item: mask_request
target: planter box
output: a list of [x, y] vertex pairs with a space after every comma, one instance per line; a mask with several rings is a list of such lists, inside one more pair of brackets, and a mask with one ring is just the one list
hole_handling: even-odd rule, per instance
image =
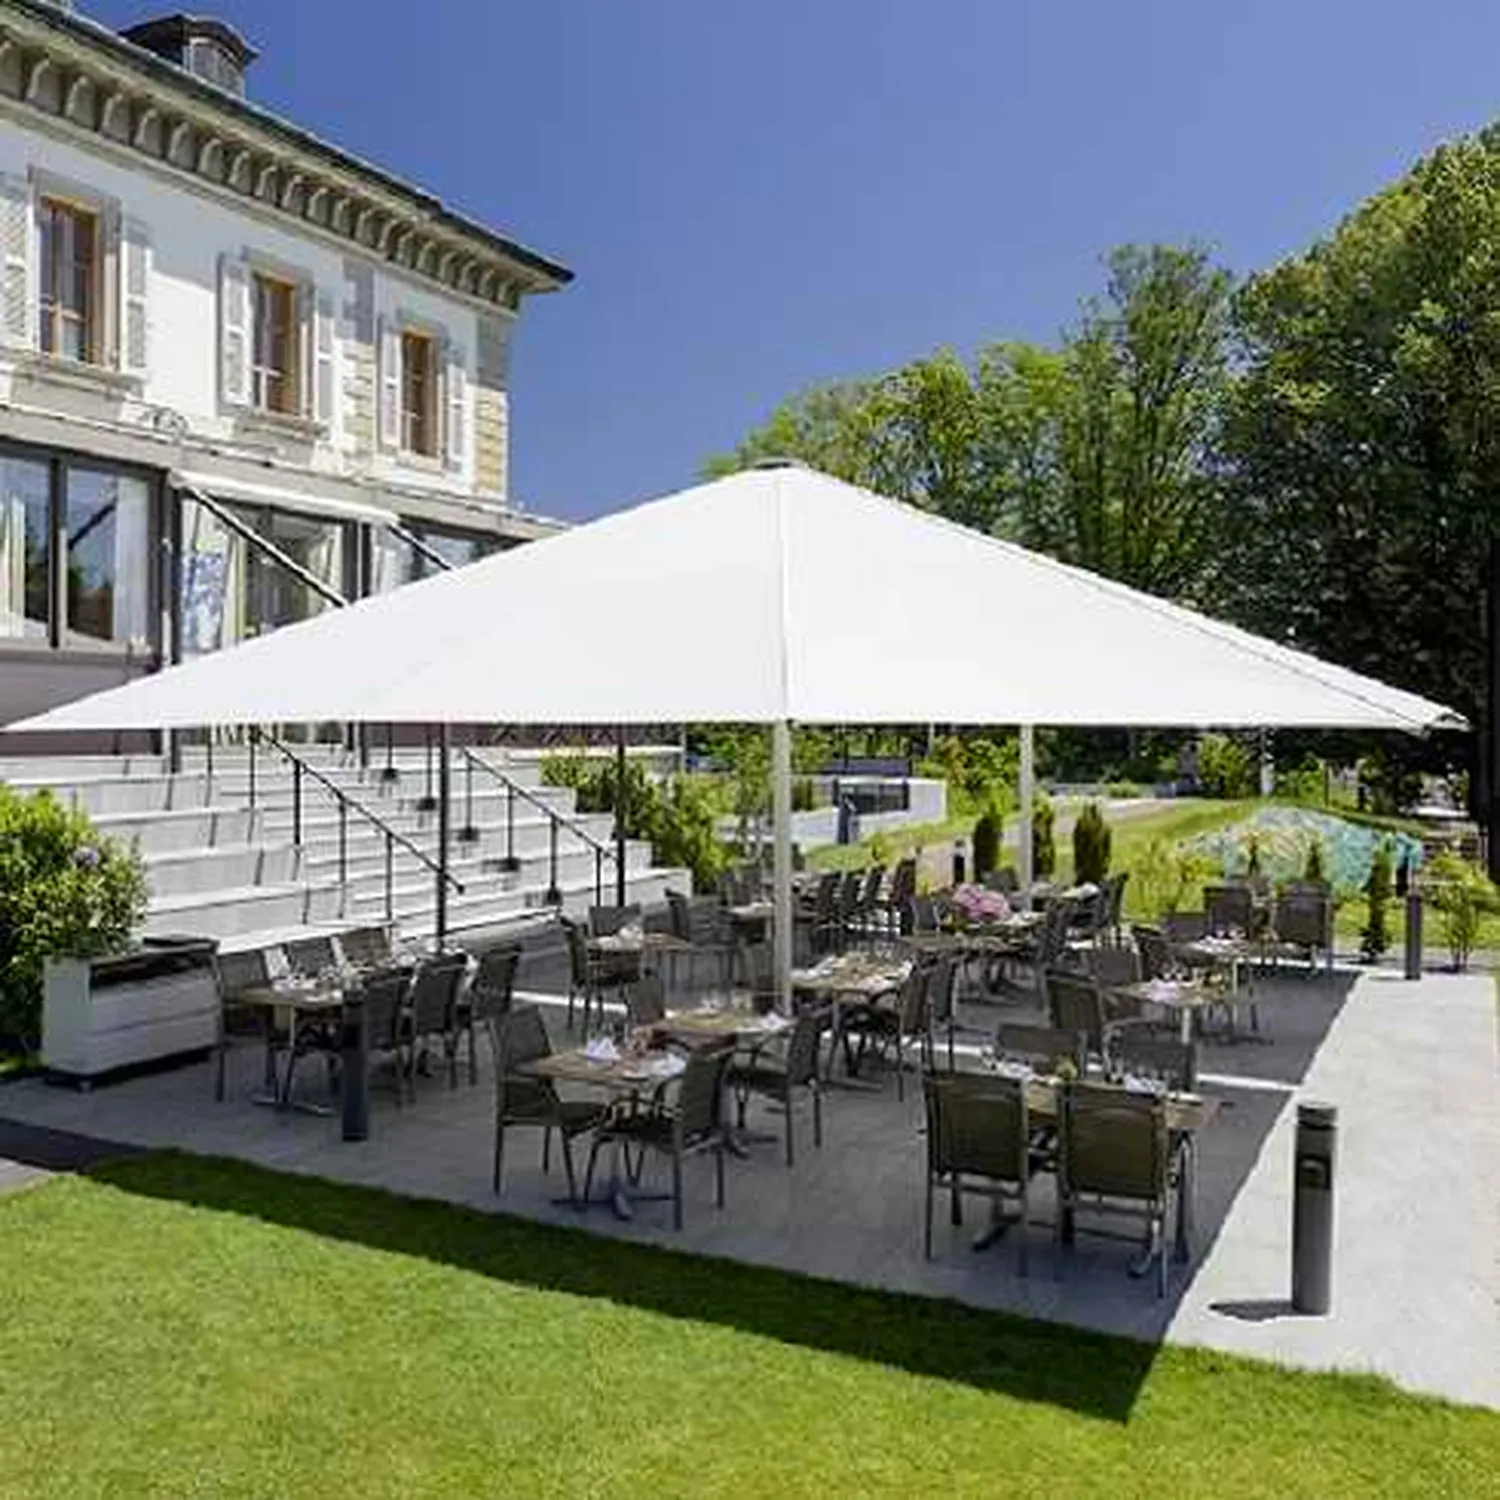
[[65, 959], [48, 961], [45, 969], [41, 1061], [50, 1072], [77, 1080], [91, 1080], [111, 1071], [213, 1048], [219, 1037], [220, 1009], [214, 941], [187, 939], [150, 940], [135, 952], [89, 960]]

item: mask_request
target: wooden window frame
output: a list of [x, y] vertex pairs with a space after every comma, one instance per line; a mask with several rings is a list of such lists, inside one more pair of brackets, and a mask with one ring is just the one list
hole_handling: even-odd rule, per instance
[[[302, 300], [298, 283], [293, 279], [252, 263], [248, 268], [249, 290], [249, 366], [250, 384], [248, 405], [253, 411], [277, 417], [297, 418], [303, 415], [302, 366], [303, 329], [299, 308]], [[265, 362], [262, 344], [262, 295], [272, 292], [285, 299], [286, 321], [284, 332], [285, 367], [281, 369]], [[278, 402], [269, 399], [272, 379], [278, 382], [282, 393]]]
[[[106, 367], [109, 341], [106, 319], [106, 238], [105, 213], [99, 204], [78, 199], [63, 192], [52, 191], [44, 184], [36, 195], [36, 241], [38, 301], [37, 349], [48, 357], [92, 367]], [[47, 255], [49, 239], [43, 222], [47, 219], [71, 219], [75, 225], [88, 224], [90, 251], [87, 266], [87, 304], [80, 314], [66, 309], [66, 290], [71, 277], [63, 273], [60, 255]], [[61, 336], [66, 321], [82, 322], [83, 346], [81, 357], [64, 349]], [[55, 235], [51, 247], [58, 249]]]

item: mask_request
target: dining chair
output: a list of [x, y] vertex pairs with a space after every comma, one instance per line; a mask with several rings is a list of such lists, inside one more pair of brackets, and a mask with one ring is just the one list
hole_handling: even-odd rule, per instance
[[1165, 1296], [1168, 1275], [1166, 1233], [1171, 1197], [1171, 1179], [1166, 1103], [1162, 1095], [1131, 1092], [1112, 1085], [1082, 1082], [1066, 1085], [1060, 1093], [1057, 1238], [1061, 1246], [1076, 1236], [1078, 1211], [1141, 1219], [1145, 1227], [1145, 1262], [1132, 1271], [1142, 1270], [1153, 1259], [1157, 1266], [1157, 1296]]
[[570, 1203], [579, 1208], [572, 1144], [576, 1137], [597, 1128], [605, 1119], [609, 1109], [598, 1101], [561, 1099], [552, 1081], [522, 1071], [526, 1066], [552, 1054], [550, 1043], [539, 1008], [526, 1006], [487, 1018], [496, 1065], [492, 1187], [497, 1196], [501, 1191], [506, 1131], [516, 1127], [542, 1130], [542, 1169], [545, 1174], [549, 1169], [552, 1132], [557, 1132], [563, 1156]]
[[1107, 1017], [1104, 996], [1099, 986], [1088, 977], [1054, 970], [1045, 972], [1044, 985], [1050, 1026], [1058, 1030], [1084, 1034], [1087, 1058], [1104, 1060], [1112, 1036], [1123, 1027], [1142, 1023], [1133, 1018], [1111, 1020]]
[[641, 925], [642, 910], [639, 904], [632, 903], [621, 906], [615, 905], [592, 906], [588, 912], [588, 928], [590, 937], [615, 936], [622, 928]]
[[993, 1056], [1002, 1061], [1024, 1064], [1040, 1075], [1054, 1074], [1062, 1063], [1069, 1063], [1076, 1074], [1081, 1074], [1085, 1065], [1086, 1039], [1083, 1033], [1039, 1024], [1004, 1022], [997, 1029], [993, 1047]]
[[274, 1011], [266, 1007], [244, 1004], [241, 999], [245, 991], [267, 987], [271, 982], [267, 950], [259, 948], [216, 955], [215, 964], [219, 1003], [215, 1049], [215, 1099], [221, 1102], [225, 1098], [227, 1055], [231, 1035], [243, 1028], [248, 1032], [252, 1024], [262, 1034], [265, 1050], [265, 1089], [274, 1090], [276, 1072], [275, 1055], [286, 1034], [276, 1028]]
[[332, 936], [316, 936], [290, 940], [282, 945], [291, 972], [298, 977], [313, 978], [339, 967], [338, 956]]
[[936, 1034], [939, 1030], [945, 1031], [948, 1070], [953, 1072], [955, 1065], [955, 1035], [957, 1027], [957, 1013], [956, 994], [958, 966], [953, 957], [945, 954], [926, 966], [927, 986], [926, 1011], [934, 1046]]
[[962, 1197], [966, 1194], [983, 1195], [999, 1210], [1007, 1203], [1016, 1204], [1021, 1229], [1019, 1251], [1021, 1274], [1028, 1272], [1029, 1188], [1033, 1167], [1026, 1085], [1024, 1081], [973, 1073], [927, 1073], [924, 1078], [926, 1161], [924, 1205], [924, 1256], [931, 1259], [934, 1197], [937, 1190], [946, 1190], [951, 1196], [951, 1220], [956, 1227], [962, 1223]]
[[357, 968], [376, 968], [388, 963], [392, 955], [389, 929], [381, 926], [367, 926], [349, 930], [338, 934], [337, 945], [344, 965]]
[[1218, 936], [1250, 936], [1254, 918], [1254, 897], [1250, 888], [1242, 884], [1205, 885], [1204, 900], [1209, 933]]
[[560, 916], [559, 920], [564, 936], [569, 958], [569, 982], [567, 1026], [570, 1033], [574, 1024], [575, 1005], [581, 1002], [583, 1036], [588, 1037], [591, 1007], [596, 1007], [602, 1020], [603, 1004], [588, 951], [586, 939], [582, 930], [571, 918]]
[[488, 1025], [489, 1019], [505, 1014], [512, 1007], [516, 977], [522, 957], [522, 945], [516, 941], [494, 945], [481, 954], [472, 980], [459, 998], [455, 1016], [457, 1040], [467, 1039], [470, 1084], [477, 1084], [477, 1032]]
[[724, 1205], [724, 1154], [727, 1142], [723, 1104], [725, 1076], [734, 1051], [732, 1042], [719, 1046], [696, 1050], [688, 1055], [682, 1075], [665, 1089], [671, 1100], [632, 1112], [617, 1112], [607, 1117], [595, 1131], [586, 1172], [584, 1198], [588, 1199], [598, 1152], [604, 1145], [617, 1143], [628, 1150], [632, 1145], [640, 1154], [637, 1177], [647, 1151], [667, 1157], [672, 1167], [673, 1228], [680, 1231], [683, 1223], [682, 1164], [690, 1156], [708, 1152], [714, 1156], [716, 1208]]
[[828, 1021], [825, 1011], [806, 1010], [798, 1016], [782, 1045], [772, 1041], [731, 1062], [727, 1077], [736, 1102], [738, 1127], [743, 1131], [748, 1101], [753, 1096], [765, 1097], [781, 1108], [785, 1126], [785, 1158], [788, 1168], [794, 1164], [794, 1119], [793, 1098], [796, 1091], [804, 1090], [811, 1095], [814, 1145], [822, 1148], [822, 1105], [819, 1054], [820, 1036]]
[[655, 971], [642, 974], [624, 990], [625, 1006], [628, 1025], [633, 1029], [647, 1027], [663, 1021], [666, 1015], [665, 992], [662, 976]]
[[[408, 1051], [402, 1022], [405, 1003], [413, 976], [404, 965], [366, 972], [359, 985], [366, 1054], [371, 1063], [384, 1059], [391, 1060], [396, 1104], [400, 1108], [407, 1070]], [[375, 1071], [372, 1065], [370, 1071], [372, 1077]]]
[[403, 1013], [403, 1040], [408, 1047], [407, 1074], [411, 1096], [415, 1099], [415, 1079], [429, 1040], [439, 1038], [449, 1073], [450, 1087], [457, 1087], [457, 1011], [461, 988], [467, 976], [468, 955], [459, 952], [436, 955], [419, 966], [412, 980]]
[[1127, 1076], [1156, 1080], [1168, 1089], [1179, 1092], [1193, 1092], [1197, 1086], [1197, 1047], [1192, 1041], [1185, 1043], [1176, 1037], [1154, 1036], [1133, 1029], [1118, 1033], [1111, 1039], [1108, 1062], [1110, 1071]]

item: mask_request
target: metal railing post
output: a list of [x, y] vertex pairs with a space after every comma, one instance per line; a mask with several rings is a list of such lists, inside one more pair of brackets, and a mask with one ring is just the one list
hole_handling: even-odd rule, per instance
[[504, 861], [504, 869], [510, 873], [516, 872], [520, 867], [515, 851], [515, 804], [516, 796], [514, 784], [507, 780], [506, 786], [507, 796], [506, 819], [506, 853]]
[[474, 822], [473, 813], [473, 757], [467, 747], [460, 747], [464, 753], [465, 791], [465, 816], [464, 825], [458, 835], [459, 842], [472, 843], [478, 840], [479, 834]]
[[445, 723], [439, 729], [438, 800], [438, 842], [436, 884], [436, 949], [440, 953], [446, 950], [448, 917], [449, 853], [451, 801], [449, 739], [449, 728]]
[[213, 731], [211, 727], [205, 731], [206, 761], [206, 799], [211, 802], [213, 794], [214, 770], [213, 741]]
[[603, 852], [602, 848], [596, 847], [594, 852], [595, 856], [595, 904], [602, 907]]
[[418, 811], [429, 812], [436, 808], [437, 800], [434, 794], [434, 783], [433, 746], [431, 725], [424, 726], [425, 778], [425, 791], [418, 803]]
[[385, 727], [386, 735], [386, 763], [382, 773], [382, 780], [387, 783], [395, 783], [398, 779], [398, 773], [394, 765], [393, 754], [393, 724], [388, 722]]
[[293, 838], [294, 846], [300, 849], [302, 844], [302, 761], [293, 758]]
[[388, 924], [394, 921], [393, 904], [393, 851], [394, 843], [391, 831], [387, 829], [385, 835], [385, 916]]
[[248, 732], [248, 781], [249, 803], [251, 810], [255, 810], [257, 797], [257, 747], [259, 735], [257, 726], [251, 726]]
[[554, 813], [550, 818], [550, 881], [546, 899], [548, 905], [560, 906], [562, 898], [558, 878], [558, 841], [559, 821]]
[[341, 885], [347, 885], [348, 877], [347, 822], [348, 802], [341, 796], [338, 800], [339, 818], [339, 876]]

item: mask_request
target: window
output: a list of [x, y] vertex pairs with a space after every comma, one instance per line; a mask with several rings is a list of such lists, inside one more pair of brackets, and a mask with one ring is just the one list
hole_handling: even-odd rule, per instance
[[99, 236], [97, 215], [61, 200], [43, 197], [38, 204], [40, 263], [40, 344], [43, 351], [83, 363], [98, 363], [101, 343], [98, 327]]
[[299, 343], [296, 288], [290, 283], [256, 272], [252, 278], [252, 405], [263, 411], [291, 415], [299, 411], [299, 395], [297, 377]]
[[432, 337], [418, 332], [404, 331], [401, 336], [401, 370], [402, 374], [401, 413], [401, 447], [412, 453], [429, 456], [437, 456], [437, 342]]
[[66, 616], [69, 644], [100, 642], [145, 647], [149, 640], [149, 494], [145, 480], [135, 476], [71, 465], [66, 469], [64, 511], [67, 568], [65, 576]]
[[0, 637], [48, 645], [51, 612], [49, 606], [52, 535], [50, 495], [51, 483], [50, 467], [46, 462], [0, 456]]

